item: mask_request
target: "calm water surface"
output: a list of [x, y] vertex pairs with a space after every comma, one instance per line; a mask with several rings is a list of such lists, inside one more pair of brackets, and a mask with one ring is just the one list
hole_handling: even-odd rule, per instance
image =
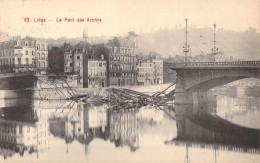
[[[152, 106], [139, 108], [134, 108], [127, 110], [112, 110], [108, 104], [98, 106], [73, 102], [74, 101], [21, 101], [17, 100], [7, 101], [1, 101], [0, 136], [1, 143], [0, 156], [0, 162], [102, 162], [193, 162], [256, 162], [260, 159], [259, 150], [260, 136], [259, 138], [260, 120], [259, 97], [250, 95], [236, 96], [228, 96], [224, 94], [210, 96], [209, 102], [207, 99], [192, 105], [162, 107], [164, 110]], [[175, 115], [174, 111], [179, 110], [187, 110], [180, 115]], [[18, 106], [10, 106], [14, 103], [19, 104]]]

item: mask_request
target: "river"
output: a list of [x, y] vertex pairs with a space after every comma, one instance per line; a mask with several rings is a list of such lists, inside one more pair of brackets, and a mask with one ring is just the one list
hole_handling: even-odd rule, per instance
[[[55, 100], [29, 100], [25, 102], [10, 101], [6, 100], [1, 104], [0, 133], [0, 162], [18, 162], [20, 163], [27, 162], [111, 162], [115, 163], [130, 162], [218, 162], [258, 162], [260, 159], [260, 151], [259, 147], [260, 139], [260, 121], [259, 117], [260, 113], [259, 100], [258, 94], [254, 94], [232, 95], [224, 93], [214, 93], [209, 95], [207, 100], [199, 101], [196, 104], [190, 105], [161, 106], [161, 108], [154, 106], [145, 106], [140, 108], [122, 109], [114, 109], [108, 104], [94, 105], [71, 101]], [[17, 103], [17, 106], [7, 107], [3, 104]], [[183, 110], [181, 115], [176, 115], [173, 111]], [[152, 89], [142, 89], [143, 92], [148, 92]]]

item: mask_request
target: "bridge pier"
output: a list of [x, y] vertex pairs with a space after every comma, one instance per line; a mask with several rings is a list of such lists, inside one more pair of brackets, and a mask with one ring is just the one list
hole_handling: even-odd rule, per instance
[[175, 92], [175, 104], [195, 104], [195, 105], [199, 103], [203, 103], [204, 101], [208, 101], [209, 99], [208, 95], [209, 95], [210, 92], [208, 90], [204, 91], [205, 90], [201, 90], [193, 91], [195, 90], [190, 91], [182, 89], [176, 89]]
[[192, 92], [190, 92], [184, 89], [176, 89], [175, 92], [175, 104], [186, 104], [193, 103]]

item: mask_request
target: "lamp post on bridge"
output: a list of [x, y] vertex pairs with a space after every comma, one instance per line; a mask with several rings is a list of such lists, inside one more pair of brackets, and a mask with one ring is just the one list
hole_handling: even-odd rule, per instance
[[185, 57], [184, 62], [186, 66], [187, 63], [187, 53], [189, 52], [189, 48], [190, 48], [188, 44], [187, 43], [187, 25], [188, 19], [187, 18], [185, 19], [186, 23], [185, 37], [185, 45], [183, 47], [183, 52], [185, 53]]
[[218, 52], [218, 48], [216, 48], [216, 39], [215, 41], [216, 34], [215, 29], [216, 31], [216, 24], [213, 24], [214, 28], [214, 42], [213, 40], [214, 47], [212, 49], [212, 53], [214, 57], [214, 63], [216, 60], [216, 55]]

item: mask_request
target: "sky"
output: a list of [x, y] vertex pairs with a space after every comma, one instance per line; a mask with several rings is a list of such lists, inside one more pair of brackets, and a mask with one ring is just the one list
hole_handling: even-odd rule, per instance
[[[218, 28], [222, 28], [228, 30], [243, 31], [251, 27], [256, 28], [259, 33], [260, 29], [260, 0], [76, 0], [0, 0], [0, 32], [6, 32], [12, 35], [16, 35], [49, 38], [70, 37], [68, 38], [82, 37], [83, 26], [87, 27], [89, 37], [105, 35], [113, 36], [114, 35], [125, 35], [128, 31], [133, 30], [137, 33], [148, 33], [153, 30], [157, 30], [161, 28], [174, 28], [177, 26], [185, 27], [185, 18], [189, 18], [188, 25], [199, 27], [212, 27], [215, 22]], [[56, 22], [57, 17], [64, 20], [65, 17], [77, 19], [78, 18], [91, 18], [101, 19], [101, 22], [87, 22], [83, 23], [75, 22]], [[47, 20], [43, 23], [33, 22], [33, 18], [43, 18]], [[26, 23], [23, 18], [29, 18], [32, 22]]]

